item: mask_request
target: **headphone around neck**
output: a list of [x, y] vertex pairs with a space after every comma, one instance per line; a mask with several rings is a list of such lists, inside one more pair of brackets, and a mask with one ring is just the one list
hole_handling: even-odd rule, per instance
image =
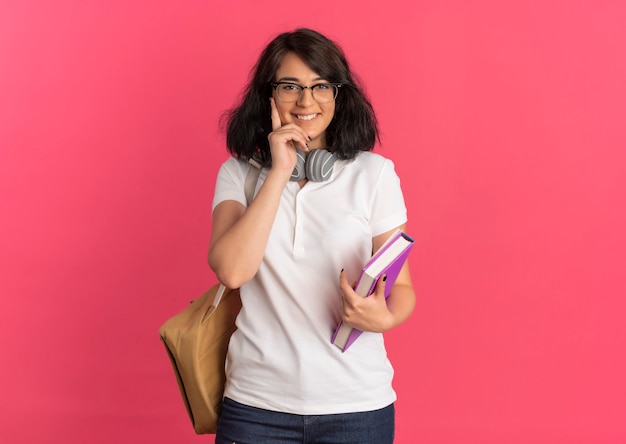
[[316, 182], [322, 182], [327, 180], [331, 177], [334, 165], [337, 160], [337, 156], [325, 149], [314, 149], [310, 151], [308, 155], [300, 149], [296, 149], [297, 157], [297, 163], [289, 180], [296, 181], [307, 179]]

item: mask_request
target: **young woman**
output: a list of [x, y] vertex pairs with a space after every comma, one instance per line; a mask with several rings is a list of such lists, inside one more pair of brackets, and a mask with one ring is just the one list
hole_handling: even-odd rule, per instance
[[[381, 333], [405, 321], [414, 308], [415, 295], [406, 263], [385, 302], [383, 278], [372, 296], [363, 299], [351, 289], [363, 265], [396, 229], [406, 227], [406, 210], [398, 176], [391, 161], [371, 152], [378, 138], [377, 123], [372, 107], [351, 72], [342, 50], [329, 39], [312, 30], [300, 29], [277, 36], [262, 52], [240, 105], [227, 114], [227, 147], [233, 156], [221, 166], [215, 190], [209, 263], [221, 282], [231, 288], [240, 288], [243, 307], [237, 319], [238, 329], [231, 338], [226, 366], [228, 384], [215, 443], [339, 443], [380, 444], [393, 442], [395, 393], [392, 387], [393, 369], [387, 357]], [[332, 334], [340, 320], [365, 332], [345, 353], [331, 343]], [[246, 207], [244, 184], [251, 156], [263, 163], [254, 200]]]

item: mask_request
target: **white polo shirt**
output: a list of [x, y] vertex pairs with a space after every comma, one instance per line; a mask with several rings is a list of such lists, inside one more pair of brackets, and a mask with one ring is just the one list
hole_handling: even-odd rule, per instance
[[[393, 369], [387, 357], [382, 334], [366, 332], [344, 353], [329, 341], [340, 319], [341, 295], [339, 287], [340, 270], [345, 269], [351, 282], [356, 280], [361, 267], [371, 256], [373, 237], [406, 223], [406, 210], [398, 176], [391, 161], [371, 152], [362, 152], [352, 161], [337, 161], [331, 179], [326, 182], [309, 182], [302, 188], [295, 182], [289, 182], [283, 191], [279, 207], [262, 263], [255, 277], [240, 288], [243, 307], [237, 319], [238, 329], [231, 338], [226, 365], [227, 379], [225, 396], [244, 404], [265, 409], [297, 414], [326, 414], [365, 411], [379, 409], [395, 401], [396, 395], [392, 387]], [[245, 205], [244, 182], [249, 166], [241, 160], [230, 158], [222, 165], [217, 178], [213, 207], [226, 200], [235, 200]], [[267, 170], [263, 169], [257, 184], [257, 191], [265, 179]]]

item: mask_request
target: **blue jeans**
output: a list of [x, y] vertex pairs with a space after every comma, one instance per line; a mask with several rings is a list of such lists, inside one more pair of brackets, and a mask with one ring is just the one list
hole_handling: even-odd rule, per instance
[[395, 411], [393, 404], [378, 410], [363, 412], [339, 414], [313, 415], [299, 415], [270, 411], [248, 406], [226, 398], [224, 402], [218, 426], [215, 444], [277, 444], [281, 443], [316, 444], [393, 444]]

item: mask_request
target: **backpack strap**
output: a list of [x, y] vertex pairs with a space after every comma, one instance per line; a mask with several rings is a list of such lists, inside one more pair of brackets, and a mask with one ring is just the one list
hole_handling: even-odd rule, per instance
[[257, 181], [261, 171], [261, 164], [256, 160], [251, 157], [248, 161], [250, 167], [246, 176], [244, 187], [245, 194], [247, 203], [248, 206], [253, 199]]

